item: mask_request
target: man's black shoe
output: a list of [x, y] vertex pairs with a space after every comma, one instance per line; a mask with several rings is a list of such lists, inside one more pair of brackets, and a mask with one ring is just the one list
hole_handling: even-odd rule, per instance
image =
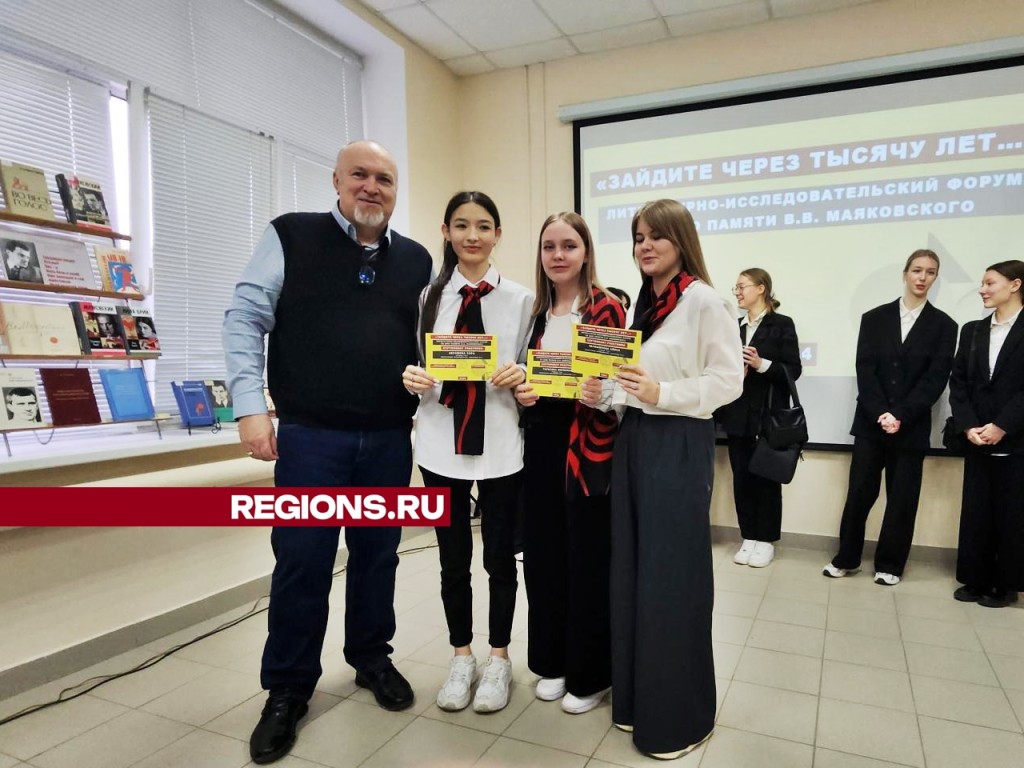
[[260, 765], [271, 763], [279, 759], [289, 752], [296, 740], [296, 724], [308, 712], [308, 705], [305, 700], [291, 696], [277, 695], [271, 694], [268, 699], [262, 712], [261, 717], [250, 738], [250, 755], [253, 762]]
[[397, 711], [406, 709], [412, 705], [414, 700], [414, 695], [410, 684], [392, 664], [382, 669], [370, 671], [357, 671], [355, 681], [358, 686], [370, 689], [380, 707], [391, 711]]
[[957, 601], [964, 602], [978, 602], [981, 598], [985, 596], [985, 591], [971, 586], [962, 586], [954, 591], [953, 596]]
[[1018, 600], [1018, 593], [1015, 591], [993, 590], [978, 600], [978, 605], [990, 608], [1002, 608], [1007, 607]]

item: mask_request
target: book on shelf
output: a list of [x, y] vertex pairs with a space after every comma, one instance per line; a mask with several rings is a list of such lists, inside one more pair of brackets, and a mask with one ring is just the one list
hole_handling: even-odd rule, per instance
[[94, 250], [101, 279], [102, 285], [102, 289], [108, 291], [115, 291], [111, 276], [111, 271], [107, 265], [111, 262], [118, 262], [130, 264], [130, 254], [126, 251], [122, 249], [111, 247], [101, 247], [97, 246]]
[[82, 354], [79, 337], [71, 309], [68, 305], [40, 305], [0, 301], [0, 354], [29, 355], [41, 357], [62, 355], [77, 356]]
[[19, 237], [14, 233], [5, 230], [0, 232], [0, 255], [2, 255], [3, 273], [7, 280], [31, 284], [45, 284], [45, 279], [43, 269], [35, 242]]
[[223, 422], [229, 422], [234, 421], [233, 410], [233, 402], [225, 380], [222, 379], [218, 380], [204, 380], [204, 385], [207, 389], [209, 395], [214, 409], [214, 413], [217, 419]]
[[42, 169], [17, 163], [0, 162], [0, 186], [2, 186], [6, 210], [11, 213], [43, 220], [56, 220], [44, 173]]
[[118, 307], [121, 329], [126, 351], [129, 355], [138, 354], [142, 351], [135, 317], [130, 308], [125, 306]]
[[40, 372], [50, 411], [52, 424], [58, 426], [100, 424], [101, 420], [95, 395], [88, 368], [48, 368]]
[[76, 301], [68, 303], [73, 315], [82, 353], [96, 357], [125, 357], [127, 341], [123, 333], [120, 308], [111, 304], [83, 301]]
[[116, 292], [121, 293], [141, 293], [131, 263], [124, 261], [114, 261], [112, 260], [107, 262], [107, 268], [111, 289]]
[[143, 368], [137, 368], [103, 370], [99, 371], [102, 386], [114, 421], [138, 420], [154, 418], [155, 413]]
[[56, 174], [56, 180], [58, 189], [67, 218], [70, 223], [110, 230], [110, 221], [100, 183], [74, 175]]
[[94, 289], [96, 285], [90, 256], [86, 245], [78, 240], [33, 235], [30, 240], [22, 232], [0, 227], [0, 280], [6, 275], [7, 280], [50, 285]]
[[180, 385], [171, 381], [172, 388], [181, 416], [183, 425], [187, 427], [198, 426], [209, 426], [215, 424], [215, 415], [213, 411], [213, 405], [203, 381], [183, 381]]
[[136, 326], [141, 352], [160, 352], [160, 343], [155, 326], [152, 315], [148, 310], [131, 308], [131, 312], [135, 319]]
[[0, 369], [0, 431], [36, 427], [42, 424], [39, 393], [36, 381], [37, 369]]

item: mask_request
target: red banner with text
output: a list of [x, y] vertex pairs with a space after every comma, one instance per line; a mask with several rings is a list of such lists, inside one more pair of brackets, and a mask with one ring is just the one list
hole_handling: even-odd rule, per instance
[[448, 526], [450, 522], [450, 493], [448, 488], [233, 488], [211, 487], [12, 487], [0, 489], [0, 526], [305, 526]]

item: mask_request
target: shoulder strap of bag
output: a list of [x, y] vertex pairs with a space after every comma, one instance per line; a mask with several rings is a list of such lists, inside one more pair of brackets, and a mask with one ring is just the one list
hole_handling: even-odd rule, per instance
[[786, 365], [781, 363], [778, 363], [781, 367], [787, 383], [793, 406], [800, 407], [801, 405], [796, 386], [791, 373]]

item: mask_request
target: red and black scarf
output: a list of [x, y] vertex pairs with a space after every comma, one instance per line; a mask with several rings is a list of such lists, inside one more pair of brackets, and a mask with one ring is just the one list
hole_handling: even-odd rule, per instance
[[[607, 495], [611, 473], [611, 462], [618, 419], [614, 411], [604, 412], [577, 402], [573, 421], [570, 427], [569, 442], [566, 461], [566, 491], [568, 499], [577, 495], [590, 496]], [[625, 324], [625, 311], [618, 301], [594, 288], [591, 302], [581, 314], [581, 323], [608, 327], [622, 328]], [[529, 346], [539, 350], [547, 319], [542, 315], [537, 318]]]
[[[461, 382], [447, 381], [442, 384], [439, 403], [453, 410], [455, 453], [461, 455], [482, 455], [484, 446], [486, 382]], [[484, 280], [476, 286], [465, 285], [459, 290], [462, 300], [453, 332], [457, 334], [472, 333], [480, 334], [485, 333], [482, 317], [480, 300], [495, 288]]]
[[646, 341], [660, 326], [668, 315], [674, 310], [683, 292], [696, 278], [685, 272], [681, 272], [674, 277], [657, 297], [654, 296], [653, 281], [649, 278], [644, 278], [642, 286], [635, 310], [635, 316], [632, 329], [640, 330], [642, 341]]

